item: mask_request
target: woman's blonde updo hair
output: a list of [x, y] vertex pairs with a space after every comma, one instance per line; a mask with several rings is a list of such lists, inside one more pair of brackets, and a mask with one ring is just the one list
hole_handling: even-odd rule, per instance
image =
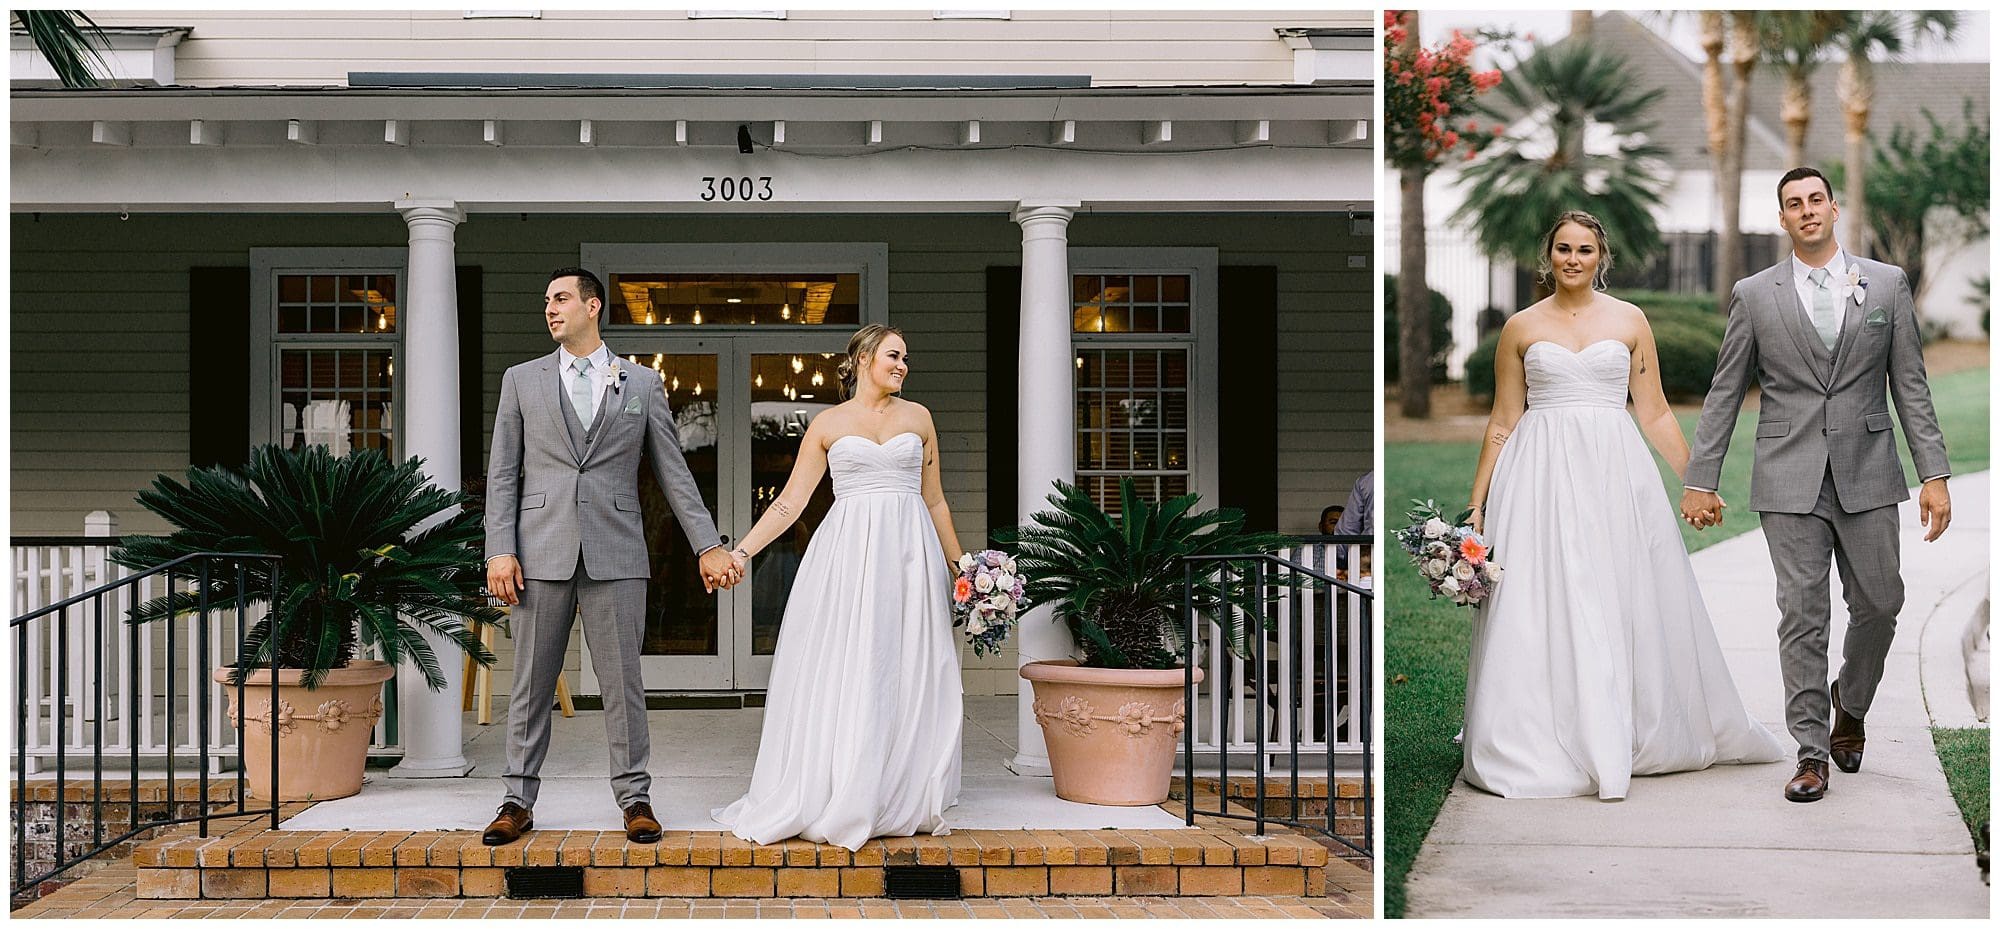
[[1613, 256], [1603, 224], [1590, 213], [1580, 210], [1568, 210], [1561, 214], [1542, 239], [1538, 259], [1538, 277], [1541, 282], [1552, 285], [1554, 271], [1552, 253], [1556, 234], [1564, 224], [1576, 224], [1591, 232], [1595, 238], [1600, 257], [1592, 282], [1593, 290], [1607, 290], [1606, 276], [1613, 265]]
[[857, 388], [858, 371], [873, 356], [884, 339], [891, 334], [904, 339], [903, 333], [899, 328], [881, 324], [870, 324], [857, 331], [851, 338], [848, 344], [845, 357], [837, 367], [842, 399], [852, 398]]

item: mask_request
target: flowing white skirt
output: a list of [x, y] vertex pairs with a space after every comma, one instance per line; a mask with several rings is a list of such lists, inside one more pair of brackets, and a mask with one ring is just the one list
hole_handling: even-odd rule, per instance
[[838, 498], [815, 533], [798, 568], [776, 644], [758, 755], [748, 793], [712, 816], [742, 839], [765, 845], [793, 837], [857, 849], [872, 837], [948, 833], [942, 813], [957, 802], [960, 789], [963, 693], [944, 554], [920, 494], [865, 493]]
[[1558, 406], [1525, 413], [1496, 464], [1485, 517], [1494, 558], [1507, 572], [1478, 616], [1469, 669], [1464, 740], [1464, 774], [1469, 784], [1506, 797], [1623, 796], [1631, 776], [1700, 769], [1716, 763], [1763, 763], [1788, 757], [1781, 742], [1747, 713], [1725, 663], [1656, 467], [1630, 417], [1622, 407]]

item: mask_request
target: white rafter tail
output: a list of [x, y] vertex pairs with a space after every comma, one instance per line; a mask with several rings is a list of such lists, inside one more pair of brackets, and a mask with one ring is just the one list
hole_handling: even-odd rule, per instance
[[14, 123], [11, 127], [11, 145], [15, 147], [36, 147], [39, 141], [39, 132], [37, 126]]
[[1244, 145], [1267, 144], [1271, 141], [1270, 120], [1247, 120], [1236, 122], [1236, 143]]
[[772, 146], [781, 146], [785, 144], [786, 132], [786, 122], [783, 120], [775, 120], [772, 125]]
[[1062, 120], [1051, 123], [1050, 130], [1050, 144], [1059, 146], [1075, 144], [1076, 139], [1076, 120]]
[[1329, 133], [1329, 140], [1333, 145], [1364, 142], [1370, 139], [1370, 125], [1368, 119], [1358, 120], [1332, 120], [1328, 121]]
[[504, 120], [490, 119], [483, 121], [482, 139], [485, 144], [492, 146], [504, 146], [505, 124]]
[[400, 146], [408, 146], [410, 142], [410, 135], [411, 125], [409, 120], [386, 120], [384, 124], [384, 142], [391, 145]]
[[872, 120], [867, 123], [865, 134], [866, 146], [879, 146], [883, 144], [883, 122], [879, 120]]
[[224, 136], [223, 128], [221, 124], [211, 121], [196, 119], [189, 122], [189, 144], [196, 146], [214, 147], [223, 144]]
[[1144, 122], [1142, 144], [1154, 145], [1171, 142], [1173, 135], [1172, 121], [1168, 120]]
[[685, 147], [689, 145], [689, 129], [687, 120], [674, 120], [673, 125], [673, 141], [676, 146]]
[[92, 122], [91, 133], [92, 144], [111, 146], [129, 146], [131, 142], [130, 122], [120, 121], [106, 121], [101, 120]]
[[292, 119], [287, 121], [286, 137], [287, 143], [303, 145], [316, 145], [318, 141], [318, 125], [317, 121]]
[[967, 146], [979, 144], [981, 139], [981, 125], [979, 120], [970, 120], [962, 123], [959, 128], [958, 141], [960, 145]]
[[594, 130], [594, 122], [588, 119], [579, 121], [578, 144], [585, 147], [594, 147], [597, 143]]

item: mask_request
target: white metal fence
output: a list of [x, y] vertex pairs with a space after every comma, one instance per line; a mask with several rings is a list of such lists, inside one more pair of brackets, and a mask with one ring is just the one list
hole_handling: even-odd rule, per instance
[[[228, 716], [228, 687], [208, 679], [208, 670], [234, 662], [239, 624], [233, 602], [218, 605], [205, 617], [187, 616], [135, 626], [125, 621], [133, 607], [166, 592], [167, 578], [156, 575], [32, 622], [24, 630], [10, 630], [8, 650], [26, 649], [16, 668], [14, 701], [25, 693], [25, 720], [15, 746], [25, 744], [28, 773], [35, 774], [60, 751], [74, 770], [101, 749], [107, 772], [127, 770], [136, 743], [138, 757], [154, 761], [171, 755], [193, 759], [199, 752], [202, 688], [209, 690], [207, 719], [212, 767], [233, 751], [237, 740]], [[94, 538], [31, 541], [13, 546], [14, 613], [16, 617], [138, 573], [108, 561], [113, 540], [100, 523]], [[399, 753], [401, 746], [389, 738], [387, 716], [376, 724], [370, 754]], [[245, 612], [243, 621], [254, 625], [264, 614], [262, 606]], [[207, 653], [203, 655], [199, 624], [208, 624]], [[384, 700], [394, 700], [393, 688], [387, 688]]]
[[[1262, 751], [1269, 757], [1290, 752], [1295, 725], [1298, 753], [1359, 753], [1367, 736], [1360, 729], [1361, 681], [1372, 672], [1371, 658], [1363, 649], [1363, 629], [1371, 614], [1362, 595], [1319, 584], [1288, 591], [1279, 598], [1272, 627], [1266, 631], [1267, 689], [1263, 695], [1255, 694], [1252, 667], [1229, 651], [1215, 622], [1199, 623], [1196, 654], [1202, 657], [1205, 680], [1197, 686], [1198, 705], [1187, 721], [1194, 729], [1194, 752], [1198, 756], [1253, 754]], [[1275, 556], [1333, 577], [1347, 564], [1350, 583], [1367, 587], [1355, 567], [1372, 545], [1315, 543], [1277, 551]], [[1213, 697], [1224, 680], [1226, 670], [1232, 693], [1225, 720], [1223, 702]], [[1257, 739], [1255, 702], [1261, 698], [1265, 705], [1265, 739]], [[1227, 746], [1221, 739], [1227, 723]]]

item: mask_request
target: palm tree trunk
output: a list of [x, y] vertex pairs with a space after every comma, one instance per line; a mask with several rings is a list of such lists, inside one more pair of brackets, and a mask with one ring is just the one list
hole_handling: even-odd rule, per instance
[[1806, 140], [1809, 128], [1811, 113], [1811, 86], [1808, 74], [1796, 69], [1787, 71], [1781, 114], [1787, 135], [1787, 168], [1802, 166], [1807, 164]]
[[1730, 290], [1744, 275], [1740, 222], [1742, 178], [1745, 152], [1750, 84], [1760, 51], [1754, 13], [1730, 12], [1729, 56], [1734, 80], [1727, 93], [1727, 141], [1719, 158], [1721, 209], [1717, 262], [1717, 305], [1726, 309]]
[[1837, 84], [1844, 117], [1844, 157], [1846, 176], [1838, 228], [1846, 250], [1851, 256], [1870, 257], [1872, 248], [1872, 237], [1866, 205], [1866, 171], [1868, 159], [1868, 127], [1871, 113], [1873, 92], [1872, 67], [1865, 55], [1850, 55], [1842, 64]]
[[[1736, 215], [1735, 196], [1731, 191], [1740, 189], [1740, 181], [1733, 185], [1727, 183], [1720, 168], [1729, 145], [1728, 124], [1728, 103], [1726, 97], [1723, 58], [1727, 43], [1724, 14], [1720, 11], [1704, 11], [1699, 14], [1701, 42], [1705, 55], [1702, 89], [1707, 145], [1717, 169], [1713, 173], [1717, 187], [1717, 194], [1731, 218]], [[1727, 308], [1728, 294], [1736, 278], [1726, 277], [1724, 263], [1717, 258], [1712, 286], [1716, 293], [1718, 308]]]

